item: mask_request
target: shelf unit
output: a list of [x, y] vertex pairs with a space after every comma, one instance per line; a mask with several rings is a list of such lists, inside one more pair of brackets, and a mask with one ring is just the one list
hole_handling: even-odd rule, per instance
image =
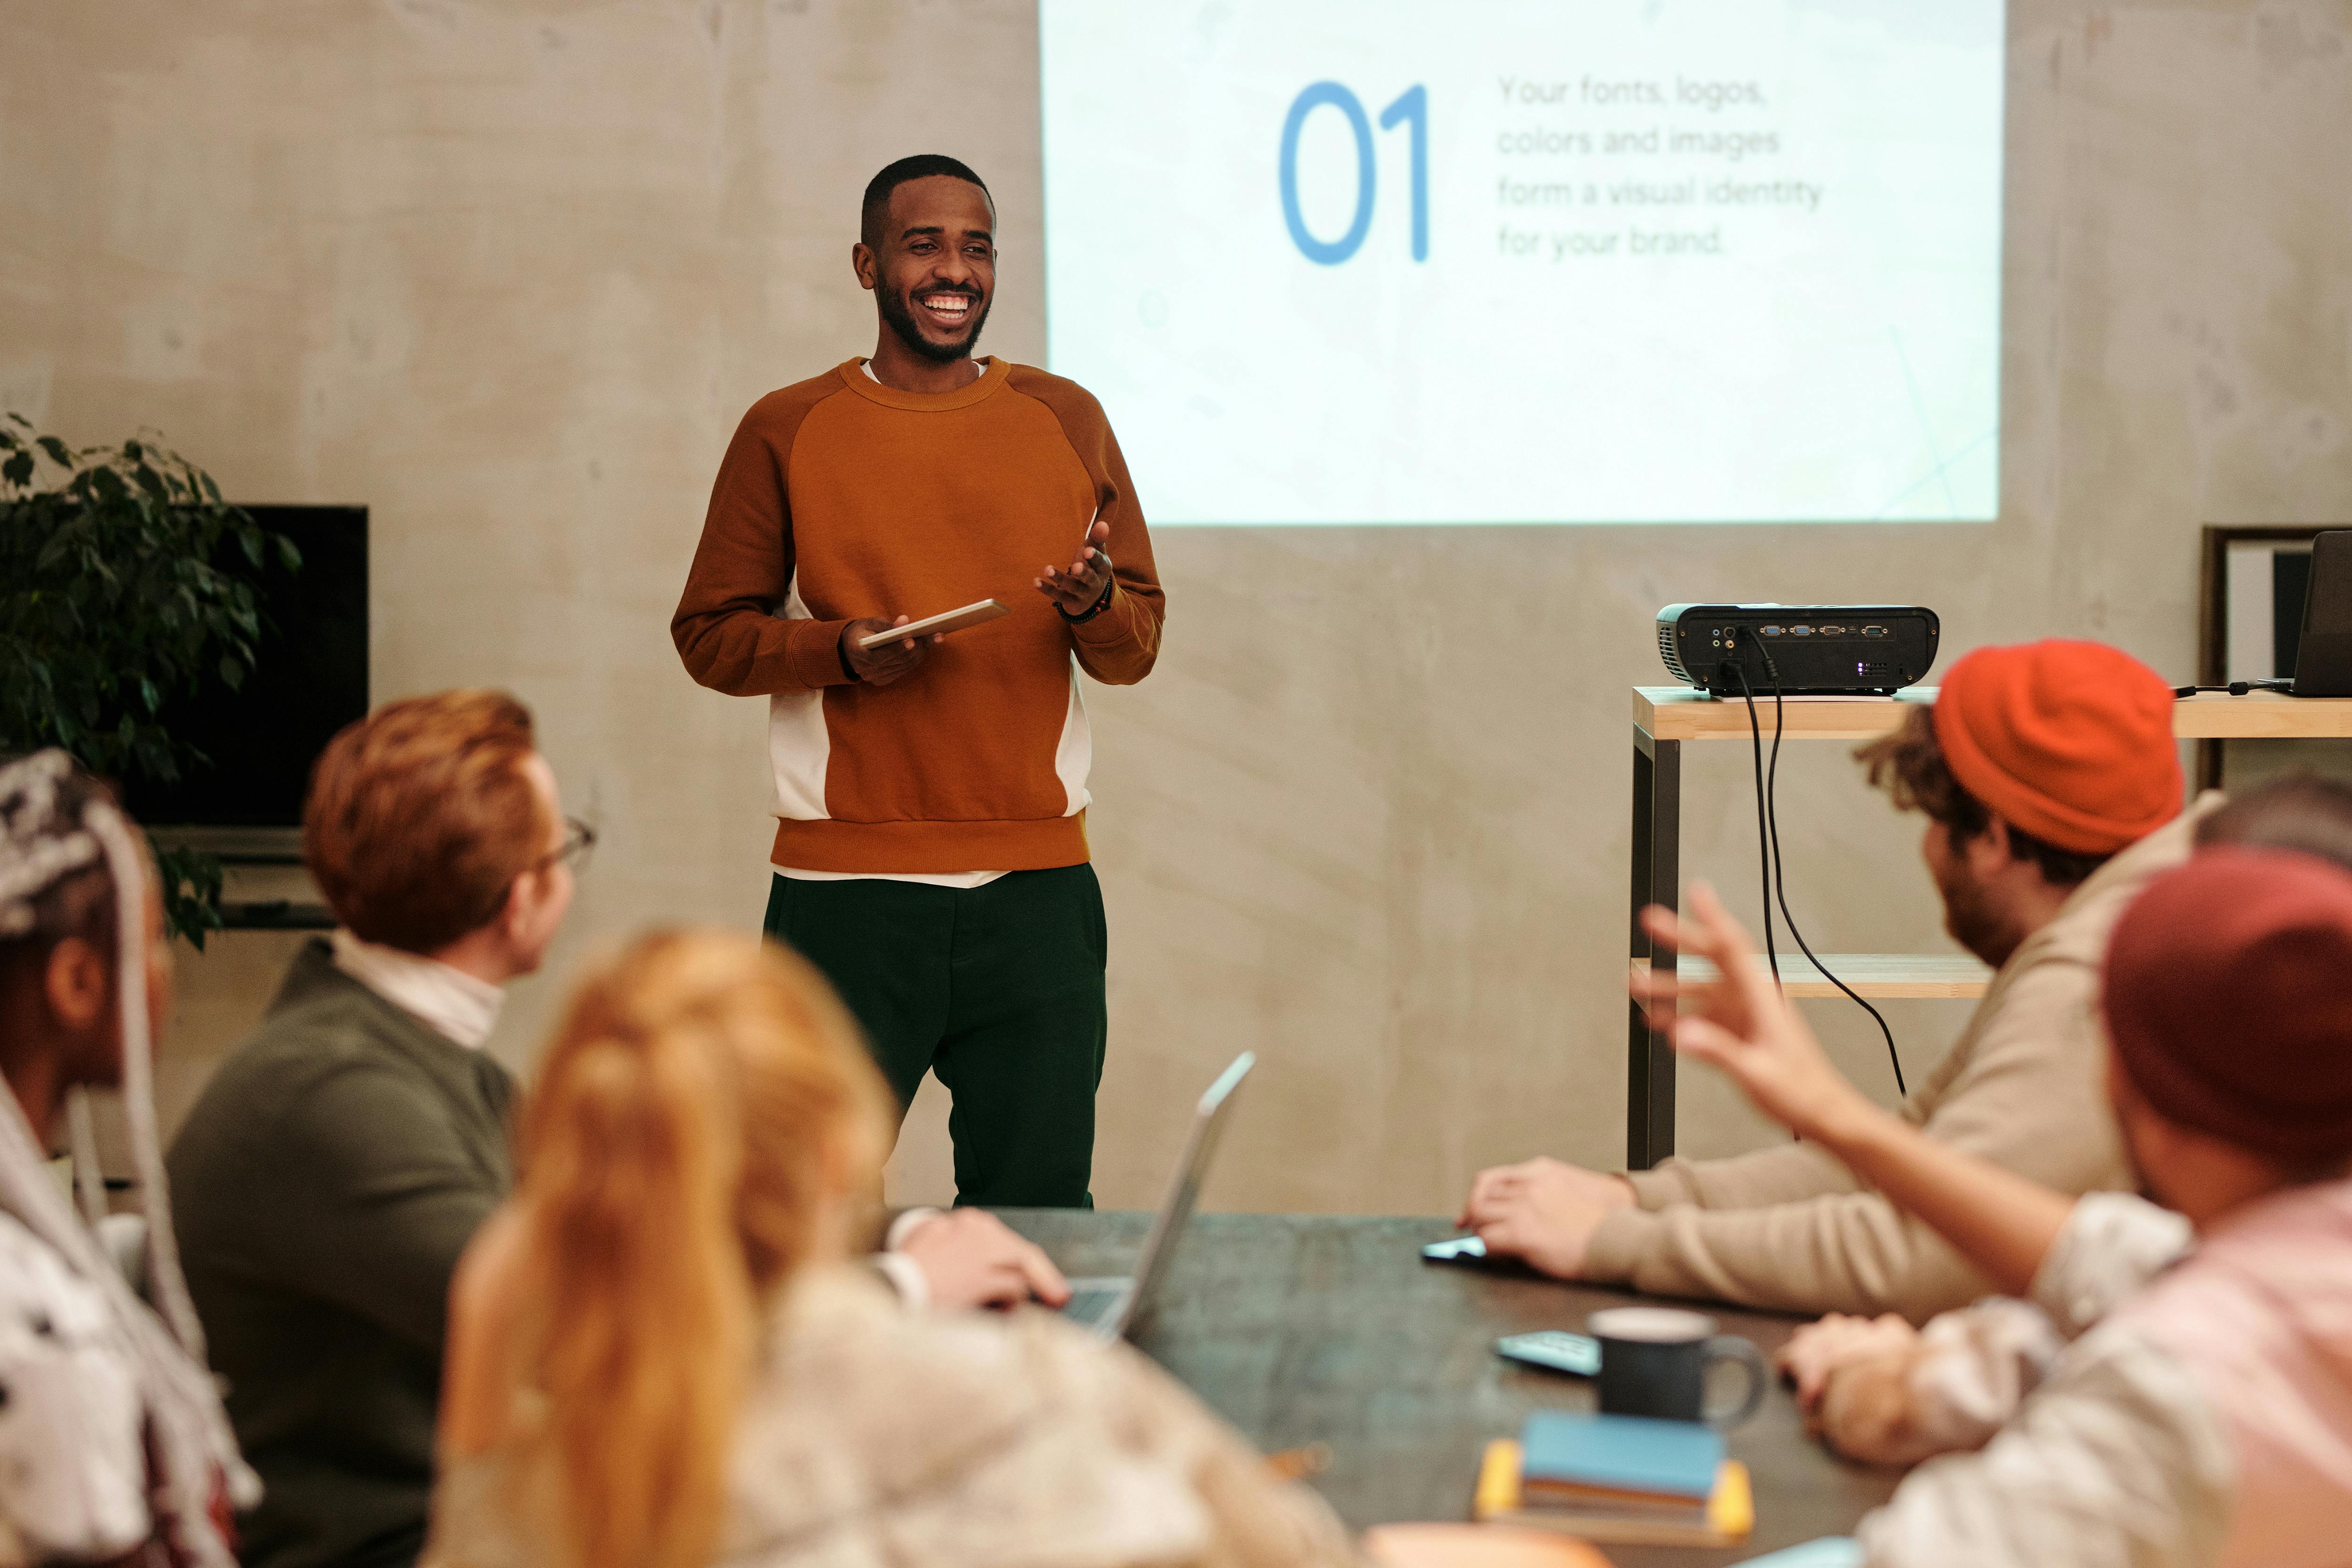
[[[1680, 686], [1633, 688], [1633, 752], [1631, 963], [1675, 970], [1675, 953], [1654, 954], [1638, 921], [1639, 910], [1651, 902], [1679, 909], [1680, 748], [1685, 742], [1746, 741], [1751, 736], [1747, 705]], [[2176, 700], [2174, 731], [2181, 740], [2352, 738], [2352, 699], [2299, 699], [2274, 693], [2208, 693]], [[1670, 1046], [1637, 1005], [1630, 1005], [1626, 1161], [1631, 1169], [1647, 1169], [1672, 1153], [1675, 1145], [1675, 1059]], [[1863, 995], [1874, 998], [1966, 997], [1982, 994], [1990, 972], [1962, 954], [1827, 954], [1830, 967]], [[1889, 697], [1791, 697], [1782, 700], [1781, 739], [1860, 742], [1894, 730], [1911, 709], [1933, 704], [1937, 689], [1920, 686]], [[1787, 994], [1800, 997], [1838, 994], [1814, 966], [1799, 956], [1781, 958], [1780, 968]], [[1693, 960], [1694, 978], [1712, 973]]]

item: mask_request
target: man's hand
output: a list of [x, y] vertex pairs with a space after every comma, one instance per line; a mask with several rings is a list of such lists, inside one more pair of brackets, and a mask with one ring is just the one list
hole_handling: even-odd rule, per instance
[[937, 634], [929, 638], [910, 637], [865, 649], [857, 646], [860, 638], [908, 623], [909, 617], [902, 614], [892, 620], [871, 616], [850, 621], [844, 628], [840, 642], [843, 657], [862, 683], [878, 687], [890, 685], [921, 665], [930, 647], [944, 640], [944, 634]]
[[1066, 1281], [1045, 1253], [985, 1211], [960, 1207], [922, 1222], [907, 1234], [897, 1249], [919, 1265], [929, 1284], [933, 1307], [947, 1310], [1013, 1306], [1033, 1299], [1056, 1308], [1067, 1301], [1070, 1293]]
[[1632, 1205], [1635, 1200], [1632, 1185], [1620, 1177], [1593, 1173], [1545, 1156], [1518, 1164], [1489, 1169], [1477, 1176], [1457, 1225], [1475, 1231], [1493, 1256], [1517, 1256], [1546, 1273], [1568, 1279], [1580, 1277], [1591, 1237], [1609, 1211]]
[[1796, 1133], [1837, 1147], [1840, 1132], [1879, 1113], [1832, 1065], [1801, 1016], [1779, 994], [1743, 929], [1728, 915], [1708, 883], [1693, 883], [1687, 921], [1654, 904], [1642, 911], [1643, 924], [1655, 942], [1712, 962], [1719, 977], [1700, 985], [1685, 985], [1649, 969], [1631, 976], [1630, 990], [1679, 1053], [1707, 1062], [1730, 1076], [1759, 1110]]
[[1890, 1313], [1873, 1319], [1832, 1313], [1798, 1331], [1775, 1356], [1778, 1370], [1793, 1379], [1798, 1404], [1809, 1413], [1819, 1402], [1833, 1373], [1865, 1361], [1894, 1360], [1906, 1363], [1918, 1352], [1918, 1332], [1901, 1317]]
[[1104, 547], [1109, 535], [1109, 525], [1099, 521], [1091, 527], [1077, 557], [1065, 569], [1047, 564], [1041, 576], [1033, 580], [1034, 585], [1066, 615], [1078, 616], [1096, 606], [1112, 576], [1112, 562]]

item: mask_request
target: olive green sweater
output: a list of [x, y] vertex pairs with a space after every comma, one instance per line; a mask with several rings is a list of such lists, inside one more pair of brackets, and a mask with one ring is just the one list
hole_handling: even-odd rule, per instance
[[511, 1186], [506, 1120], [514, 1083], [491, 1058], [452, 1042], [338, 970], [323, 940], [303, 948], [257, 1031], [220, 1068], [180, 1132], [168, 1157], [173, 1209], [186, 1275], [241, 1447], [266, 1487], [263, 1501], [240, 1520], [246, 1568], [406, 1567], [425, 1542], [449, 1282], [463, 1247]]

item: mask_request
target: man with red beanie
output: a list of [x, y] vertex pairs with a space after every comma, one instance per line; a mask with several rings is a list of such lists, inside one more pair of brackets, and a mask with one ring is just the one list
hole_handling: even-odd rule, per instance
[[[2058, 640], [1975, 650], [1953, 665], [1932, 706], [1914, 709], [1898, 730], [1858, 751], [1871, 781], [1928, 818], [1921, 847], [1955, 940], [1998, 972], [1958, 1041], [1903, 1111], [1930, 1137], [2069, 1194], [2126, 1184], [2124, 1156], [2099, 1089], [2096, 969], [2116, 915], [2151, 878], [2187, 858], [2193, 821], [2184, 819], [2170, 688], [2143, 664], [2104, 644]], [[1670, 1160], [1654, 1171], [1605, 1175], [1545, 1158], [1482, 1173], [1461, 1216], [1494, 1254], [1517, 1256], [1554, 1275], [1784, 1310], [1896, 1313], [1915, 1322], [1982, 1297], [1989, 1283], [1965, 1258], [1817, 1147], [1795, 1142], [1713, 1162]]]
[[[2342, 1568], [2352, 1533], [2352, 873], [2312, 855], [2222, 845], [2154, 880], [2116, 923], [2103, 980], [2108, 1095], [2145, 1198], [2106, 1192], [2072, 1199], [1940, 1142], [1873, 1105], [1837, 1074], [1798, 1016], [1751, 966], [1753, 948], [1708, 889], [1694, 889], [1690, 921], [1654, 910], [1645, 918], [1659, 939], [1722, 964], [1729, 978], [1685, 994], [1670, 1027], [1676, 1049], [1725, 1069], [1760, 1110], [1821, 1147], [1936, 1230], [2003, 1289], [2021, 1297], [1941, 1318], [1900, 1363], [1889, 1426], [1933, 1425], [1952, 1415], [1943, 1374], [1970, 1335], [1966, 1319], [2034, 1313], [2063, 1349], [2013, 1371], [2024, 1395], [1976, 1454], [1955, 1454], [1921, 1468], [1859, 1530], [1853, 1562], [1884, 1568], [2133, 1565], [2137, 1568]], [[1670, 987], [1643, 979], [1635, 994], [1675, 1010]]]

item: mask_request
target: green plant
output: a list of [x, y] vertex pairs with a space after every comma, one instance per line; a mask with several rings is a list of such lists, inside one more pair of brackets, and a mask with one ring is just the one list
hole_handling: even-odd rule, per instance
[[[59, 745], [97, 773], [162, 785], [210, 761], [159, 721], [164, 704], [211, 673], [236, 690], [253, 668], [262, 620], [256, 592], [259, 568], [273, 550], [289, 571], [300, 565], [294, 544], [226, 501], [213, 478], [174, 453], [137, 437], [114, 447], [72, 448], [13, 412], [0, 421], [0, 755]], [[206, 931], [220, 927], [221, 866], [216, 857], [184, 847], [155, 847], [168, 928], [202, 949]]]

